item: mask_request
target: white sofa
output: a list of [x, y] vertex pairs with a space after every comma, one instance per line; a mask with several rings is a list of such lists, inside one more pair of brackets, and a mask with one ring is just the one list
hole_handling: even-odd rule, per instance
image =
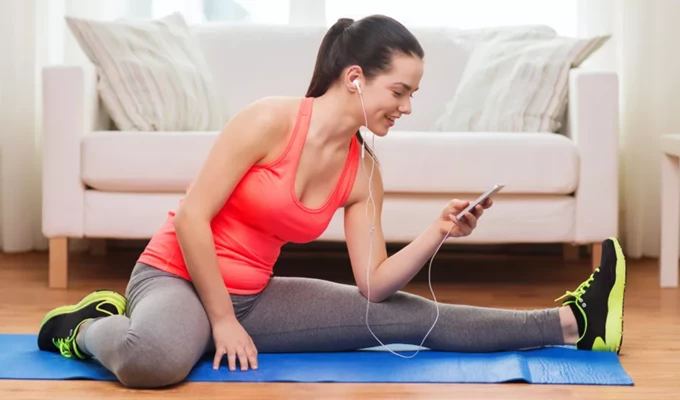
[[[420, 90], [413, 98], [413, 114], [399, 120], [387, 137], [376, 140], [376, 151], [382, 163], [385, 192], [383, 227], [387, 241], [404, 244], [419, 235], [452, 197], [472, 199], [498, 182], [507, 185], [471, 236], [456, 240], [461, 243], [543, 243], [594, 244], [593, 258], [599, 258], [599, 241], [618, 232], [618, 85], [615, 73], [574, 69], [570, 71], [567, 121], [561, 133], [473, 132], [437, 132], [430, 129], [452, 97], [469, 53], [442, 30], [413, 30], [426, 51], [425, 71]], [[150, 238], [166, 218], [168, 210], [175, 207], [198, 170], [218, 132], [123, 132], [114, 130], [98, 98], [96, 73], [94, 65], [50, 66], [44, 70], [43, 207], [43, 232], [50, 241], [49, 287], [67, 288], [68, 238]], [[316, 55], [325, 28], [260, 27], [244, 25], [195, 28], [217, 86], [226, 120], [255, 99], [273, 95], [303, 96], [309, 83]], [[344, 239], [341, 209], [319, 240], [340, 241]]]

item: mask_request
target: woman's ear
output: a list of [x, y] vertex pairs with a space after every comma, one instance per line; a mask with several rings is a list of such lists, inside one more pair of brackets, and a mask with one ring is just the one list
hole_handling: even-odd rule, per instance
[[344, 82], [347, 88], [352, 92], [356, 92], [359, 90], [356, 85], [355, 82], [359, 84], [361, 88], [363, 85], [363, 75], [361, 67], [355, 65], [352, 66], [348, 67], [344, 75]]

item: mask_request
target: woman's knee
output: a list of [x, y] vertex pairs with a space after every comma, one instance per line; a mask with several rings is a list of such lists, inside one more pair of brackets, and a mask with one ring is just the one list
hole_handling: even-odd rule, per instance
[[128, 335], [124, 353], [112, 370], [120, 382], [126, 387], [139, 389], [150, 388], [159, 388], [173, 385], [182, 382], [189, 375], [197, 360], [197, 356], [189, 349], [176, 346], [157, 340], [150, 340]]

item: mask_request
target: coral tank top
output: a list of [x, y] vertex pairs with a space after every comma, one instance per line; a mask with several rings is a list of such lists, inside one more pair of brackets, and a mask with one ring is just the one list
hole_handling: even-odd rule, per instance
[[[280, 254], [281, 248], [286, 242], [303, 243], [314, 241], [324, 232], [338, 208], [342, 207], [351, 192], [358, 168], [360, 144], [355, 136], [351, 141], [349, 153], [340, 177], [332, 193], [324, 204], [317, 208], [310, 208], [301, 203], [295, 193], [295, 175], [309, 127], [312, 111], [313, 98], [307, 97], [302, 99], [292, 133], [285, 149], [277, 159], [266, 165], [255, 165], [245, 174], [223, 206], [213, 219], [211, 225], [219, 268], [226, 287], [231, 294], [255, 294], [263, 290], [273, 274], [273, 267]], [[171, 273], [191, 281], [174, 229], [175, 210], [170, 210], [166, 221], [154, 235], [137, 261]]]

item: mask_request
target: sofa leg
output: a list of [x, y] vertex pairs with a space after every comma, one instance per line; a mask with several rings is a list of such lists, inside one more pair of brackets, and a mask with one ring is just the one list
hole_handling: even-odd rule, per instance
[[49, 238], [49, 288], [67, 289], [68, 284], [68, 238], [66, 237]]
[[593, 243], [592, 246], [592, 250], [591, 255], [592, 259], [592, 269], [593, 271], [600, 266], [601, 257], [602, 253], [602, 243]]

